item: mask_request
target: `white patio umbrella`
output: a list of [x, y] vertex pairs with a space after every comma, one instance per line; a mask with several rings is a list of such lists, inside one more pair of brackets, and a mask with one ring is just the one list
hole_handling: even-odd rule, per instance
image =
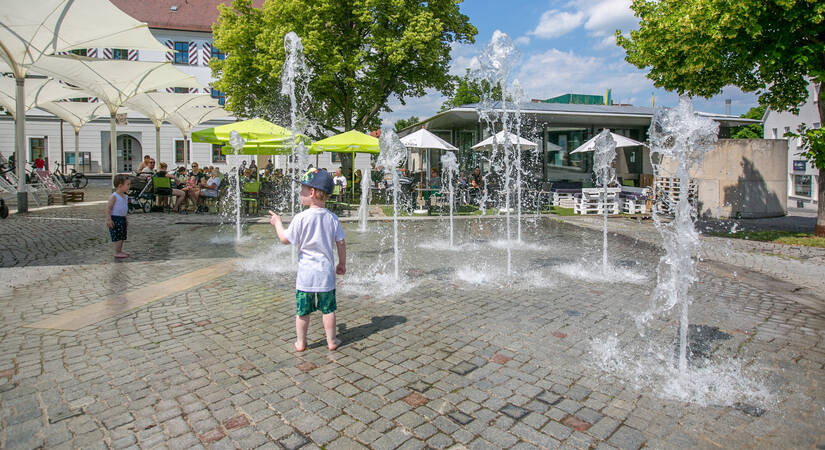
[[97, 118], [105, 117], [109, 115], [108, 107], [104, 104], [99, 102], [49, 102], [37, 105], [38, 108], [53, 114], [67, 122], [75, 129], [74, 169], [79, 172], [79, 133], [81, 128], [89, 122]]
[[184, 166], [188, 165], [189, 161], [189, 137], [193, 128], [198, 125], [213, 119], [231, 117], [231, 114], [221, 107], [207, 106], [188, 106], [190, 107], [181, 108], [167, 117], [167, 121], [176, 126], [182, 132], [184, 139]]
[[520, 145], [521, 147], [536, 148], [537, 144], [522, 137], [517, 136], [513, 133], [506, 133], [508, 138], [505, 138], [505, 131], [500, 131], [494, 136], [488, 138], [471, 147], [473, 150], [488, 150], [492, 149], [494, 138], [495, 136], [495, 141], [496, 145], [501, 145], [505, 144], [505, 141], [509, 141], [509, 144], [513, 146]]
[[[611, 132], [610, 134], [613, 139], [616, 143], [617, 148], [623, 147], [644, 146], [645, 144], [623, 136]], [[595, 142], [598, 135], [597, 135], [592, 138], [569, 153], [573, 154], [576, 153], [595, 151]]]
[[[421, 155], [423, 149], [431, 149], [451, 151], [457, 151], [457, 148], [431, 132], [423, 128], [422, 128], [400, 139], [403, 145], [409, 149], [411, 148], [415, 148], [419, 149], [419, 161], [423, 162]], [[423, 164], [421, 164], [422, 168], [422, 177], [421, 181], [423, 185]]]
[[[0, 72], [13, 73], [16, 83], [16, 102], [14, 115], [16, 120], [15, 141], [18, 179], [24, 180], [26, 155], [25, 130], [25, 81], [30, 65], [38, 61], [42, 56], [82, 48], [114, 47], [168, 52], [167, 48], [153, 37], [146, 23], [139, 22], [106, 0], [42, 0], [23, 2], [16, 0], [0, 0]], [[27, 197], [25, 186], [18, 190], [18, 212], [27, 212]]]
[[202, 87], [193, 76], [184, 73], [167, 62], [156, 62], [117, 60], [104, 60], [71, 55], [63, 56], [45, 56], [32, 66], [33, 70], [55, 77], [75, 85], [96, 97], [110, 109], [110, 166], [113, 180], [116, 173], [116, 125], [115, 120], [118, 109], [130, 99], [141, 93], [167, 87]]
[[160, 137], [159, 133], [161, 125], [169, 116], [182, 109], [194, 106], [208, 106], [219, 107], [218, 101], [207, 94], [176, 93], [158, 92], [148, 92], [136, 96], [132, 98], [126, 103], [127, 107], [136, 111], [146, 116], [152, 121], [155, 126], [156, 132], [156, 160], [160, 163]]
[[[29, 89], [25, 90], [24, 113], [40, 104], [62, 99], [88, 96], [81, 90], [70, 87], [53, 79], [47, 78], [29, 78], [27, 82]], [[17, 93], [15, 80], [11, 78], [0, 77], [0, 105], [5, 109], [15, 118], [17, 114], [16, 107], [16, 97]]]

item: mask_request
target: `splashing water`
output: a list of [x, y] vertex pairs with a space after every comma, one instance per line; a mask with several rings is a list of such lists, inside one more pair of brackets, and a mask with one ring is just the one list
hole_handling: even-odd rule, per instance
[[393, 199], [393, 225], [394, 241], [393, 245], [394, 253], [394, 277], [397, 282], [400, 275], [399, 271], [400, 259], [398, 240], [398, 198], [400, 190], [400, 182], [397, 167], [405, 161], [406, 157], [406, 148], [400, 140], [396, 133], [391, 128], [385, 128], [381, 130], [380, 142], [380, 152], [377, 163], [391, 171], [392, 177]]
[[[241, 222], [240, 217], [241, 205], [240, 182], [240, 176], [236, 173], [234, 177], [235, 199], [236, 242], [241, 240]], [[242, 138], [238, 132], [233, 130], [230, 134], [229, 144], [230, 143], [234, 150], [236, 163], [240, 160], [239, 154], [245, 143], [245, 139]]]
[[654, 223], [662, 237], [666, 255], [661, 258], [657, 273], [658, 282], [651, 297], [651, 308], [636, 320], [641, 326], [657, 313], [668, 311], [678, 304], [681, 305], [680, 340], [678, 368], [683, 378], [688, 375], [687, 358], [688, 307], [691, 302], [689, 290], [696, 280], [695, 268], [692, 256], [701, 246], [694, 222], [696, 214], [688, 198], [690, 183], [690, 171], [701, 164], [705, 153], [711, 150], [717, 139], [719, 124], [711, 119], [696, 114], [689, 98], [682, 95], [677, 108], [658, 108], [654, 113], [649, 132], [651, 147], [650, 155], [654, 173], [658, 177], [672, 173], [671, 167], [675, 167], [675, 176], [678, 180], [680, 192], [675, 208], [673, 222], [663, 223], [659, 216], [658, 205], [654, 206]]
[[306, 169], [309, 162], [308, 150], [299, 135], [305, 134], [309, 126], [307, 118], [304, 112], [311, 100], [307, 87], [308, 82], [312, 75], [311, 71], [305, 63], [302, 41], [295, 32], [288, 32], [284, 38], [284, 47], [286, 55], [281, 74], [281, 94], [290, 97], [290, 126], [292, 137], [289, 142], [292, 157], [288, 164], [288, 170], [291, 180], [290, 211], [293, 217], [295, 213], [297, 188], [296, 178], [301, 171]]
[[443, 177], [448, 187], [449, 195], [449, 243], [450, 247], [454, 247], [454, 185], [453, 181], [454, 177], [459, 171], [459, 165], [456, 157], [454, 153], [449, 151], [441, 156], [441, 160]]
[[597, 180], [598, 185], [602, 188], [600, 195], [600, 202], [603, 214], [603, 241], [602, 264], [602, 273], [606, 275], [609, 269], [608, 264], [607, 250], [608, 244], [608, 231], [607, 226], [608, 216], [607, 191], [608, 187], [615, 179], [615, 169], [613, 165], [616, 155], [616, 143], [608, 129], [604, 129], [596, 138], [594, 142], [595, 151], [594, 154], [594, 165], [593, 170]]
[[363, 232], [367, 232], [367, 221], [369, 213], [369, 200], [371, 185], [371, 172], [368, 168], [362, 177], [361, 184], [361, 195], [358, 216], [359, 214], [359, 226], [358, 231]]
[[[511, 240], [511, 230], [510, 205], [512, 186], [511, 187], [513, 142], [511, 138], [514, 111], [508, 111], [508, 100], [513, 99], [513, 91], [507, 87], [507, 81], [520, 59], [520, 54], [507, 34], [496, 31], [491, 39], [478, 58], [478, 67], [471, 71], [471, 78], [479, 82], [483, 92], [477, 107], [480, 122], [484, 123], [492, 136], [492, 150], [488, 159], [491, 169], [490, 173], [484, 175], [484, 188], [480, 196], [479, 206], [484, 214], [488, 195], [488, 175], [495, 170], [504, 180], [504, 204], [506, 219], [506, 240]], [[512, 253], [508, 246], [507, 255], [507, 275], [512, 273]], [[503, 142], [499, 144], [496, 132], [496, 126], [500, 122]], [[501, 89], [500, 98], [493, 98], [496, 87]], [[500, 145], [503, 149], [503, 154], [498, 153]], [[520, 145], [515, 149], [520, 151]], [[496, 104], [500, 101], [500, 107]]]

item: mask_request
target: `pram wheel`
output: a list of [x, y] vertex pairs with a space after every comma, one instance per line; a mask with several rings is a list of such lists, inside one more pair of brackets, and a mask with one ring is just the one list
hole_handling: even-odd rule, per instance
[[152, 207], [151, 203], [147, 201], [142, 204], [142, 209], [144, 213], [150, 213], [152, 208]]
[[0, 199], [0, 218], [4, 219], [8, 217], [9, 213], [9, 209], [5, 202]]

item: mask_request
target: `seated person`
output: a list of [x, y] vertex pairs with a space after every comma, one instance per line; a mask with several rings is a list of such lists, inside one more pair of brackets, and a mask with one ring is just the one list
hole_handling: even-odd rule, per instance
[[187, 197], [193, 204], [197, 205], [200, 197], [200, 185], [198, 181], [201, 177], [200, 169], [195, 166], [192, 173], [187, 180], [186, 184], [181, 190], [185, 192]]
[[167, 169], [168, 167], [166, 163], [162, 162], [160, 164], [160, 170], [156, 172], [154, 176], [159, 177], [166, 177], [172, 179], [171, 185], [172, 187], [171, 191], [171, 195], [176, 198], [174, 209], [178, 212], [180, 211], [180, 207], [186, 196], [186, 194], [183, 190], [175, 188], [176, 184], [174, 174], [168, 172]]
[[152, 177], [155, 171], [155, 167], [156, 161], [152, 158], [150, 158], [148, 164], [146, 165], [138, 172], [138, 176], [147, 179]]
[[142, 173], [144, 168], [148, 167], [149, 163], [151, 159], [150, 155], [144, 155], [143, 160], [138, 166], [136, 170], [136, 173]]
[[429, 184], [431, 189], [440, 190], [442, 187], [442, 181], [440, 176], [439, 176], [438, 172], [434, 167], [431, 171], [430, 179], [430, 183]]
[[362, 171], [359, 169], [355, 171], [355, 176], [354, 181], [355, 187], [360, 186], [362, 179]]
[[202, 183], [202, 187], [199, 194], [200, 198], [218, 198], [218, 190], [221, 183], [220, 172], [218, 168], [214, 168], [212, 172], [211, 177], [206, 180]]
[[335, 173], [335, 175], [333, 178], [334, 184], [340, 186], [340, 195], [343, 196], [347, 186], [347, 181], [346, 177], [344, 177], [340, 168], [338, 168]]

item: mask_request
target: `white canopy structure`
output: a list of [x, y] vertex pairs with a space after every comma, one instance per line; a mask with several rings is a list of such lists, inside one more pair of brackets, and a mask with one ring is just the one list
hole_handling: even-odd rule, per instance
[[[611, 132], [610, 134], [615, 142], [617, 148], [639, 146], [644, 146], [645, 144], [623, 136]], [[595, 151], [595, 142], [598, 135], [597, 135], [592, 138], [569, 153], [573, 154], [576, 153]]]
[[[538, 144], [511, 133], [506, 133], [504, 131], [499, 131], [494, 137], [492, 136], [473, 146], [471, 148], [475, 150], [488, 150], [492, 149], [494, 138], [496, 145], [504, 145], [508, 141], [514, 147], [518, 145], [525, 148], [535, 148]], [[507, 136], [505, 139], [505, 133]]]
[[[62, 99], [80, 97], [88, 95], [78, 89], [70, 87], [56, 80], [48, 78], [29, 78], [27, 82], [29, 89], [25, 90], [24, 113], [40, 104]], [[5, 109], [14, 117], [16, 117], [16, 97], [17, 93], [15, 80], [11, 78], [0, 77], [0, 105]]]
[[79, 171], [79, 133], [81, 128], [89, 122], [97, 118], [104, 117], [109, 115], [108, 107], [105, 104], [97, 102], [92, 103], [86, 102], [48, 102], [36, 105], [38, 108], [53, 114], [67, 122], [74, 128], [75, 134], [74, 169]]
[[219, 118], [231, 117], [231, 114], [221, 107], [207, 106], [189, 106], [178, 110], [167, 117], [167, 121], [173, 124], [180, 130], [184, 137], [184, 165], [188, 165], [189, 159], [189, 136], [194, 127], [209, 120]]
[[116, 130], [115, 119], [118, 109], [130, 99], [141, 93], [168, 87], [202, 87], [193, 76], [185, 74], [167, 62], [151, 62], [120, 60], [104, 60], [71, 55], [63, 56], [45, 56], [32, 66], [33, 70], [68, 82], [95, 96], [109, 108], [110, 116], [110, 166], [113, 179], [117, 172], [116, 167]]
[[206, 106], [219, 107], [218, 101], [207, 94], [174, 93], [158, 92], [148, 92], [136, 96], [130, 99], [127, 103], [128, 107], [146, 116], [153, 122], [156, 130], [156, 160], [160, 163], [160, 128], [163, 122], [168, 120], [169, 117], [178, 111], [195, 106]]
[[[42, 56], [75, 49], [95, 47], [113, 47], [168, 52], [169, 50], [152, 36], [147, 24], [134, 19], [106, 0], [39, 0], [22, 3], [18, 0], [0, 0], [0, 72], [8, 72], [13, 74], [16, 82], [15, 129], [17, 168], [17, 178], [24, 181], [25, 159], [25, 80], [31, 64], [37, 63]], [[18, 188], [18, 212], [27, 212], [27, 197], [25, 185]]]
[[[457, 151], [458, 149], [433, 133], [423, 128], [422, 128], [400, 139], [403, 145], [408, 149], [414, 148], [419, 149], [419, 153], [418, 157], [420, 168], [424, 169], [423, 164], [423, 159], [421, 153], [423, 149], [448, 150], [453, 151]], [[424, 175], [424, 171], [422, 170], [421, 181], [423, 184]], [[408, 158], [409, 162], [413, 158]], [[429, 170], [429, 159], [428, 166], [427, 170]]]

